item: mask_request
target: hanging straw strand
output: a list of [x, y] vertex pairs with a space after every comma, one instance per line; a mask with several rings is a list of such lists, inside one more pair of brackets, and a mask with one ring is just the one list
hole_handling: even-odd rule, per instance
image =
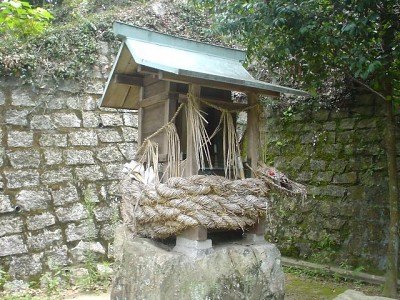
[[169, 122], [167, 123], [152, 134], [147, 137], [146, 138], [143, 142], [141, 146], [138, 148], [137, 153], [141, 153], [140, 152], [144, 146], [145, 142], [150, 139], [159, 134], [164, 130], [171, 124], [173, 124], [173, 123], [181, 110], [185, 104], [183, 103], [181, 103], [177, 110]]
[[207, 133], [205, 126], [207, 122], [202, 113], [198, 107], [198, 102], [196, 98], [189, 92], [186, 114], [187, 112], [187, 122], [192, 123], [191, 127], [192, 133], [193, 143], [196, 161], [198, 168], [204, 170], [205, 168], [205, 160], [209, 165], [211, 169], [212, 167], [211, 158], [210, 153], [208, 148], [208, 144], [210, 144], [210, 139]]

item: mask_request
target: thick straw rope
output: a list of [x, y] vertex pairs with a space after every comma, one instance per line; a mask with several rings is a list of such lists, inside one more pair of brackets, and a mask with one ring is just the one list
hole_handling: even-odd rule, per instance
[[133, 180], [127, 175], [122, 181], [122, 218], [134, 234], [154, 238], [165, 238], [178, 234], [188, 228], [195, 226], [204, 226], [209, 229], [220, 229], [229, 230], [240, 229], [255, 224], [259, 218], [264, 218], [268, 206], [269, 196], [273, 191], [282, 194], [305, 194], [304, 187], [287, 179], [283, 174], [274, 169], [261, 168], [255, 172], [261, 177], [238, 180], [231, 180], [218, 176], [211, 176], [197, 175], [185, 178], [179, 177], [174, 177], [161, 184], [145, 184]]

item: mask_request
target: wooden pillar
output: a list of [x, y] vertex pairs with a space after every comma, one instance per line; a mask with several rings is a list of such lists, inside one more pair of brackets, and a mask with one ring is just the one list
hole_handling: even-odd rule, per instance
[[[248, 141], [248, 147], [247, 151], [248, 155], [248, 159], [250, 159], [250, 166], [252, 170], [256, 170], [258, 165], [259, 157], [260, 153], [259, 150], [261, 146], [260, 144], [259, 111], [259, 100], [257, 94], [252, 93], [248, 95], [248, 102], [249, 106], [255, 106], [248, 111], [247, 127]], [[258, 236], [263, 239], [265, 232], [265, 220], [261, 219], [249, 229], [248, 233], [257, 237]]]
[[247, 151], [248, 155], [248, 158], [251, 162], [250, 166], [254, 171], [257, 167], [259, 157], [260, 141], [259, 118], [259, 108], [257, 104], [259, 104], [258, 95], [252, 93], [248, 95], [248, 102], [249, 106], [255, 106], [248, 111], [247, 127], [248, 141], [248, 147]]
[[[198, 171], [198, 167], [197, 165], [193, 141], [192, 132], [192, 126], [193, 124], [187, 120], [187, 133], [186, 160], [184, 174], [186, 176], [197, 175]], [[199, 98], [200, 98], [200, 94], [201, 88], [199, 85], [191, 84], [189, 86], [189, 93], [194, 96], [192, 97]]]
[[[198, 171], [198, 168], [194, 151], [194, 147], [192, 133], [192, 128], [193, 124], [187, 120], [187, 124], [186, 133], [187, 131], [186, 161], [184, 173], [185, 176], [197, 175]], [[207, 228], [200, 226], [190, 228], [182, 232], [179, 237], [194, 241], [199, 241], [203, 242], [207, 240]], [[201, 86], [193, 84], [189, 84], [189, 92], [192, 96], [196, 98], [200, 98]]]

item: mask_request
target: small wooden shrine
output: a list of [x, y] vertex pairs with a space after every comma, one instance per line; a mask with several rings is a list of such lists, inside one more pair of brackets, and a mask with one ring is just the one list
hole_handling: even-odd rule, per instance
[[[246, 71], [242, 65], [246, 55], [244, 51], [226, 48], [163, 34], [117, 22], [113, 24], [114, 33], [123, 41], [105, 89], [101, 104], [103, 107], [138, 110], [139, 120], [138, 144], [140, 145], [137, 160], [154, 168], [157, 177], [159, 172], [162, 183], [172, 177], [188, 177], [199, 174], [220, 175], [233, 179], [244, 179], [243, 162], [251, 170], [256, 170], [258, 165], [260, 144], [259, 121], [259, 95], [266, 95], [270, 97], [278, 97], [282, 94], [306, 95], [306, 92], [256, 80]], [[247, 111], [247, 141], [246, 158], [241, 157], [235, 130], [236, 114], [241, 111]], [[187, 231], [185, 236], [195, 240], [205, 240], [207, 235], [202, 225], [203, 230]], [[247, 103], [236, 103], [231, 95], [233, 91], [245, 93], [247, 97]], [[181, 221], [190, 223], [187, 219]]]

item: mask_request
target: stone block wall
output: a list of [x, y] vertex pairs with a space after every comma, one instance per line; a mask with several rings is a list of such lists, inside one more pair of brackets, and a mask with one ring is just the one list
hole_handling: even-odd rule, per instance
[[[89, 248], [96, 253], [98, 259], [106, 259], [112, 257], [112, 245], [114, 228], [119, 219], [119, 179], [123, 164], [133, 159], [135, 154], [138, 121], [136, 112], [99, 108], [99, 102], [107, 74], [98, 72], [82, 91], [82, 83], [67, 80], [58, 85], [47, 83], [45, 87], [40, 88], [22, 84], [21, 80], [10, 78], [0, 78], [0, 266], [14, 278], [28, 280], [58, 266], [77, 265], [85, 259], [83, 253]], [[101, 61], [111, 65], [109, 56]]]
[[[57, 85], [49, 83], [40, 88], [22, 84], [21, 80], [0, 78], [0, 266], [14, 278], [29, 280], [59, 266], [78, 265], [85, 260], [84, 249], [91, 249], [100, 260], [111, 258], [114, 228], [119, 219], [119, 181], [122, 165], [134, 158], [137, 145], [137, 114], [131, 111], [99, 108], [99, 102], [107, 75], [105, 65], [112, 66], [111, 57], [103, 44], [101, 65], [94, 69], [92, 82], [85, 84], [73, 81], [63, 81]], [[386, 159], [383, 139], [385, 128], [384, 110], [380, 102], [369, 95], [360, 95], [345, 107], [334, 110], [316, 109], [310, 106], [283, 113], [267, 105], [264, 112], [263, 133], [265, 140], [263, 151], [265, 163], [275, 166], [293, 179], [307, 186], [309, 196], [305, 199], [276, 199], [268, 214], [267, 239], [277, 244], [284, 255], [322, 262], [334, 262], [339, 265], [381, 270], [385, 268], [389, 212], [388, 208]]]
[[389, 214], [386, 158], [384, 137], [385, 133], [385, 120], [384, 105], [377, 99], [370, 95], [358, 95], [344, 107], [327, 110], [304, 106], [281, 112], [274, 110], [272, 106], [267, 106], [264, 115], [265, 119], [264, 134], [265, 139], [264, 158], [266, 163], [275, 166], [290, 178], [306, 185], [308, 192], [307, 199], [280, 199], [275, 201], [270, 214], [270, 221], [267, 226], [267, 239], [276, 242], [284, 255], [326, 263], [332, 262], [345, 267], [363, 267], [370, 271], [380, 271], [385, 268], [387, 247]]

